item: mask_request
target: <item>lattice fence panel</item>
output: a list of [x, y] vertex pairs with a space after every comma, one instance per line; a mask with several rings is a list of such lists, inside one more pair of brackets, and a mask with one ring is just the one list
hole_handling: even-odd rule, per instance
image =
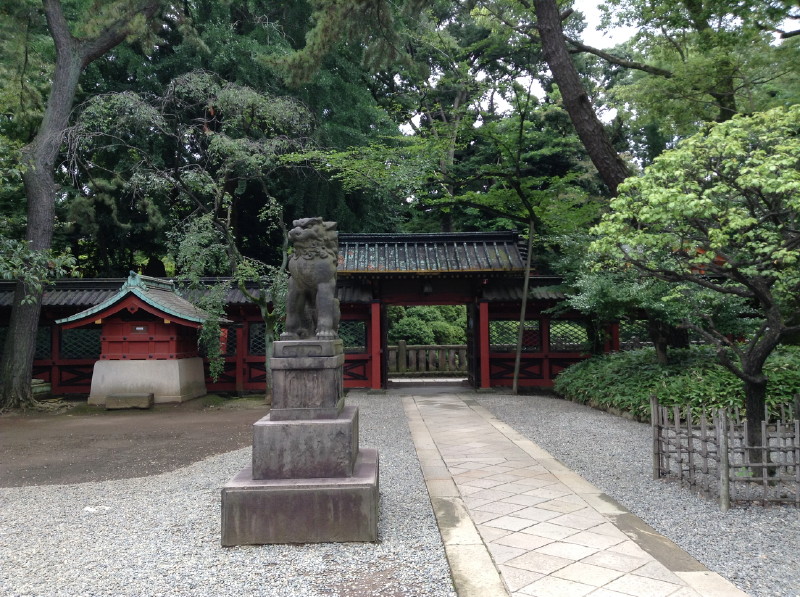
[[77, 328], [77, 329], [62, 330], [61, 341], [61, 357], [67, 359], [96, 359], [100, 356], [101, 350], [101, 328]]
[[[52, 329], [48, 326], [38, 328], [36, 338], [35, 359], [47, 359], [51, 358], [52, 345], [51, 342]], [[7, 327], [3, 326], [0, 329], [0, 356], [2, 356], [7, 335]]]
[[248, 353], [251, 355], [261, 356], [266, 354], [265, 325], [263, 322], [253, 322], [249, 324], [249, 338]]
[[[519, 327], [519, 321], [513, 320], [495, 320], [489, 322], [489, 328], [490, 350], [493, 352], [512, 352], [516, 351], [517, 338]], [[522, 348], [523, 352], [538, 352], [541, 350], [540, 335], [540, 325], [538, 320], [526, 321], [523, 333], [523, 344]]]
[[564, 320], [552, 320], [550, 324], [550, 350], [553, 352], [581, 352], [586, 350], [589, 344], [585, 322]]
[[619, 338], [621, 350], [635, 350], [647, 347], [652, 347], [653, 345], [649, 338], [646, 321], [634, 320], [621, 320], [619, 326]]
[[52, 348], [51, 335], [52, 331], [51, 327], [48, 326], [44, 327], [39, 327], [37, 330], [35, 354], [34, 359], [49, 359], [51, 356]]
[[362, 353], [366, 352], [367, 338], [367, 331], [365, 321], [349, 320], [340, 321], [338, 332], [340, 338], [343, 341], [345, 352], [354, 353]]
[[235, 356], [237, 348], [237, 340], [238, 330], [235, 328], [228, 328], [227, 333], [226, 343], [224, 349], [224, 357], [230, 357]]

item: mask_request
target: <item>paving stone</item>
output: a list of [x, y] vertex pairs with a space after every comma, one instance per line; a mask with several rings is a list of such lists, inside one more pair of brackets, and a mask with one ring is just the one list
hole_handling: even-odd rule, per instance
[[[521, 518], [514, 516], [500, 516], [500, 517], [487, 521], [481, 521], [487, 526], [515, 531], [519, 531], [532, 525], [532, 521], [525, 518]], [[477, 512], [474, 514], [482, 514], [484, 513]]]
[[607, 584], [605, 588], [617, 591], [631, 595], [653, 597], [665, 597], [673, 593], [683, 586], [676, 584], [639, 576], [632, 574], [627, 574]]
[[583, 562], [624, 572], [631, 572], [645, 564], [649, 560], [642, 558], [606, 550], [594, 554], [583, 559]]
[[562, 540], [580, 531], [562, 526], [551, 524], [547, 522], [542, 522], [523, 530], [523, 532], [555, 540]]
[[537, 549], [537, 552], [568, 559], [575, 561], [580, 560], [597, 552], [597, 549], [580, 545], [556, 541]]
[[476, 524], [477, 528], [481, 536], [485, 542], [495, 541], [514, 532], [509, 530], [486, 526], [482, 524]]
[[568, 559], [549, 555], [533, 551], [531, 551], [506, 562], [507, 565], [522, 569], [548, 575], [575, 562]]
[[585, 584], [550, 576], [546, 576], [525, 587], [518, 592], [523, 595], [528, 595], [536, 597], [582, 597], [588, 594], [596, 588], [590, 585]]
[[652, 561], [639, 568], [638, 568], [632, 572], [636, 575], [678, 584], [683, 584], [682, 580], [662, 564], [656, 561]]
[[515, 513], [516, 516], [528, 519], [534, 522], [542, 522], [551, 520], [551, 519], [559, 517], [559, 513], [548, 510], [539, 509], [537, 505], [536, 506], [528, 507]]
[[561, 569], [553, 573], [554, 576], [594, 586], [595, 587], [601, 587], [616, 579], [623, 575], [622, 572], [581, 562], [576, 563]]
[[543, 577], [542, 574], [500, 564], [499, 568], [503, 580], [510, 591], [517, 591], [526, 586]]
[[547, 500], [544, 498], [539, 498], [523, 494], [524, 495], [514, 495], [503, 499], [502, 501], [509, 503], [516, 504], [524, 506], [534, 506]]
[[583, 531], [569, 536], [565, 541], [570, 543], [574, 543], [585, 546], [600, 549], [606, 549], [620, 543], [623, 539], [616, 537], [596, 533], [592, 531]]
[[492, 556], [492, 558], [496, 564], [500, 564], [526, 553], [526, 549], [506, 545], [495, 542], [489, 542], [487, 547]]
[[[544, 502], [538, 505], [537, 507], [542, 509], [554, 511], [554, 512], [567, 513], [575, 512], [577, 510], [582, 510], [586, 508], [585, 503], [576, 503], [563, 499], [557, 499]], [[563, 497], [569, 497], [568, 495]]]
[[550, 543], [554, 540], [521, 532], [514, 532], [499, 538], [493, 539], [494, 542], [501, 544], [524, 549], [528, 551], [532, 551]]
[[510, 514], [515, 512], [524, 508], [524, 506], [498, 501], [494, 501], [473, 507], [469, 507], [473, 510], [497, 513], [500, 514]]

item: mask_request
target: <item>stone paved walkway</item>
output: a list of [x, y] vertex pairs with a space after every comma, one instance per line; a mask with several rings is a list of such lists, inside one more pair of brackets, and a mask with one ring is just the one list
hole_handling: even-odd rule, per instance
[[410, 395], [405, 390], [404, 405], [459, 597], [528, 596], [658, 597], [747, 596], [717, 573], [713, 573], [600, 491], [508, 425], [499, 421], [466, 394], [451, 393]]

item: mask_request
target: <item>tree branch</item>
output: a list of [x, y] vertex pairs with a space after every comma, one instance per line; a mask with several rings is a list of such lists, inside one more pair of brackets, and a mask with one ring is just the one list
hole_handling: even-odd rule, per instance
[[613, 64], [623, 67], [642, 71], [647, 73], [666, 78], [670, 78], [674, 76], [672, 72], [667, 70], [652, 66], [647, 64], [626, 59], [614, 55], [597, 48], [586, 45], [565, 35], [565, 40], [575, 48], [577, 52], [586, 52], [597, 56]]
[[425, 208], [454, 207], [471, 207], [493, 216], [508, 219], [523, 224], [527, 226], [528, 222], [527, 218], [506, 212], [476, 202], [460, 199], [451, 201], [442, 201], [434, 204], [421, 206]]
[[[92, 39], [82, 41], [80, 45], [80, 55], [83, 68], [124, 41], [131, 33], [131, 24], [135, 17], [142, 15], [146, 21], [151, 20], [161, 5], [161, 0], [144, 0], [143, 2], [133, 5], [128, 13], [123, 15], [119, 18], [104, 28], [98, 36]], [[46, 0], [51, 2], [56, 0]]]

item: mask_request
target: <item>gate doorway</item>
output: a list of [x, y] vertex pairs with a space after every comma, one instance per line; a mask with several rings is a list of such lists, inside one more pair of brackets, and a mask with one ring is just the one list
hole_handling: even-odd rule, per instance
[[387, 364], [387, 380], [389, 384], [408, 383], [454, 383], [459, 384], [468, 380], [469, 372], [467, 341], [467, 309], [466, 305], [417, 304], [413, 305], [387, 305], [387, 343], [385, 352]]

